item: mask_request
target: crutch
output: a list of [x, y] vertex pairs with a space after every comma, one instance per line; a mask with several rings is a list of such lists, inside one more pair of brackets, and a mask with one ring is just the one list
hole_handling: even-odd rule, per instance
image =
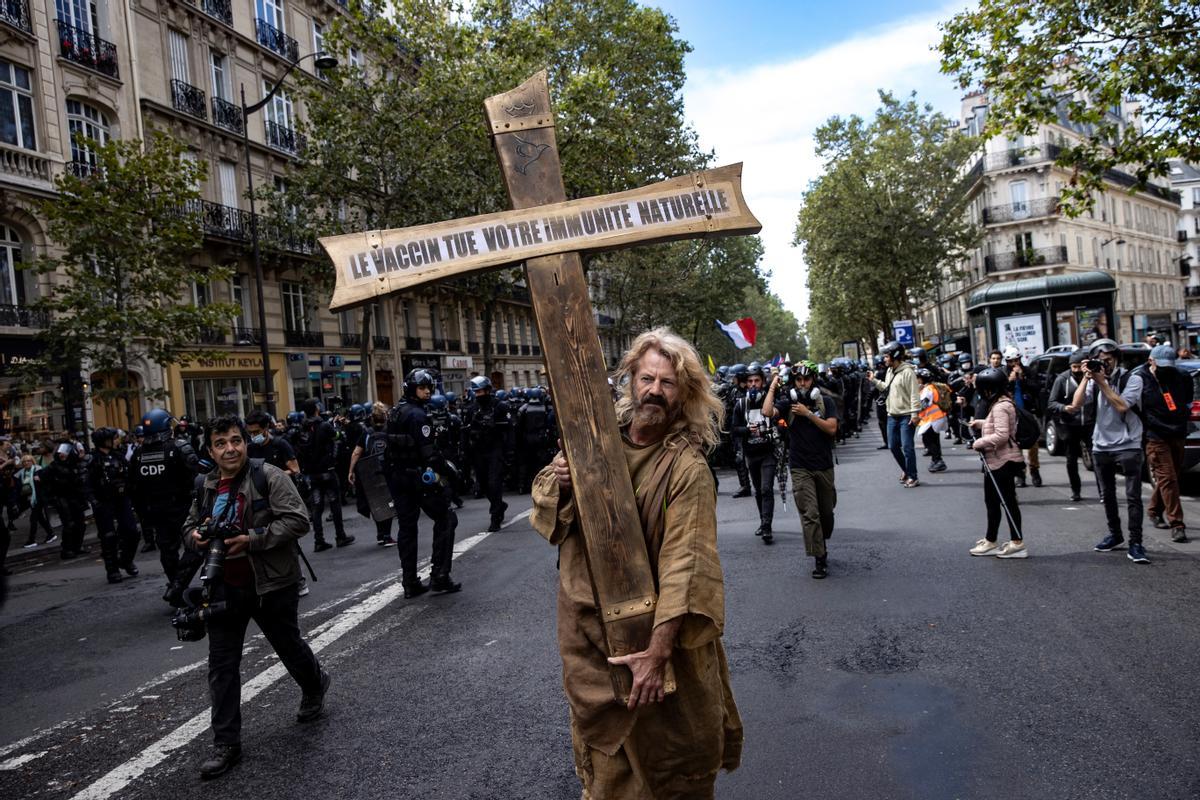
[[[988, 465], [985, 457], [983, 451], [976, 451], [979, 455], [984, 470], [992, 481], [995, 490], [1012, 530], [1016, 532], [1023, 542], [1023, 533], [1015, 521], [1009, 509], [992, 471]], [[972, 447], [978, 437], [972, 436], [967, 444]]]

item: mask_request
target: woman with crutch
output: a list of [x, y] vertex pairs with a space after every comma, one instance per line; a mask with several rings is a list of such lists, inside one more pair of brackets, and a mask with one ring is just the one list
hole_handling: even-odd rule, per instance
[[[987, 513], [987, 527], [985, 538], [979, 540], [970, 550], [971, 556], [995, 556], [999, 558], [1027, 558], [1028, 554], [1021, 531], [1021, 516], [1014, 483], [1024, 470], [1023, 456], [1016, 442], [1017, 416], [1006, 373], [1002, 369], [989, 368], [976, 375], [975, 385], [987, 408], [986, 417], [971, 420], [970, 426], [981, 430], [970, 446], [980, 453], [984, 474], [984, 496]], [[1002, 545], [997, 543], [1002, 510], [1007, 517], [1012, 540]]]

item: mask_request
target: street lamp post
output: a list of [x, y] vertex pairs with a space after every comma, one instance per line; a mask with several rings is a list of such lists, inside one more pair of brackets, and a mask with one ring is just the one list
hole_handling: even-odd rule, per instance
[[315, 58], [315, 67], [322, 69], [329, 69], [337, 66], [337, 59], [322, 52], [315, 52], [304, 56], [291, 63], [285, 72], [260, 101], [248, 106], [246, 100], [244, 83], [240, 86], [243, 127], [242, 133], [250, 208], [250, 223], [257, 301], [257, 310], [264, 395], [267, 411], [273, 418], [277, 412], [269, 361], [269, 347], [265, 311], [263, 266], [262, 268], [257, 215], [256, 213], [249, 139], [249, 115], [259, 110], [272, 100], [287, 78], [300, 62], [308, 58]]

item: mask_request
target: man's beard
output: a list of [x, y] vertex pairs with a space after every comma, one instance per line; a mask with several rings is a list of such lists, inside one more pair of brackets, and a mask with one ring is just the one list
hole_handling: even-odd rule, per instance
[[669, 408], [665, 399], [659, 396], [652, 395], [640, 399], [635, 398], [634, 416], [637, 421], [642, 424], [656, 427], [672, 421], [676, 415], [675, 411]]

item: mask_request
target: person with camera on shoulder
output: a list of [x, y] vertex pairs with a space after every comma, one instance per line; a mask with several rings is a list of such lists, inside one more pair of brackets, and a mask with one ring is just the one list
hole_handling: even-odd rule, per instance
[[211, 694], [214, 752], [199, 766], [202, 779], [221, 775], [241, 759], [240, 666], [247, 624], [254, 620], [304, 694], [296, 718], [305, 723], [321, 716], [330, 679], [301, 635], [298, 620], [298, 594], [301, 575], [296, 544], [309, 530], [310, 522], [304, 502], [290, 477], [277, 467], [247, 457], [248, 434], [243, 421], [234, 415], [215, 419], [207, 429], [209, 450], [217, 466], [206, 478], [184, 524], [185, 545], [207, 555], [203, 579], [214, 585], [211, 600], [224, 604], [203, 620], [209, 639], [208, 680]]

